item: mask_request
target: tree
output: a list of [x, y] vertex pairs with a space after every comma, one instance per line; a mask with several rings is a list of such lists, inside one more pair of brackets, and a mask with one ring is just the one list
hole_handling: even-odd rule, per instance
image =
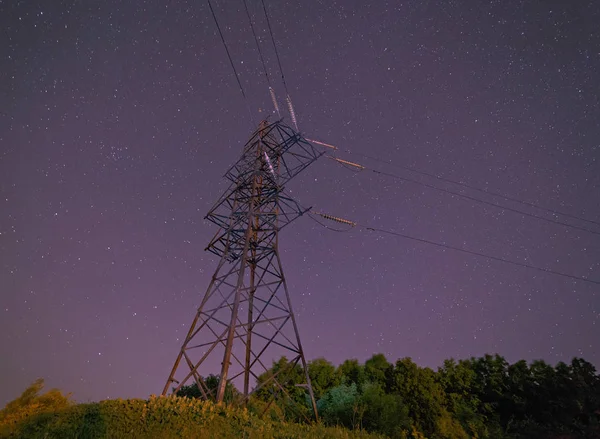
[[[278, 361], [274, 362], [271, 368], [258, 377], [255, 397], [269, 404], [276, 404], [280, 408], [275, 412], [283, 414], [284, 419], [294, 421], [302, 422], [312, 418], [312, 406], [305, 386], [306, 380], [302, 367], [296, 363], [289, 362], [284, 355]], [[271, 378], [275, 377], [278, 384]]]
[[4, 409], [0, 410], [0, 434], [4, 431], [10, 432], [19, 423], [29, 417], [43, 413], [51, 412], [65, 408], [71, 405], [70, 394], [64, 395], [57, 389], [52, 389], [44, 394], [40, 394], [44, 386], [44, 380], [40, 378], [32, 383], [18, 398], [8, 403]]
[[408, 407], [404, 403], [401, 396], [396, 394], [386, 394], [383, 388], [378, 383], [365, 382], [362, 388], [362, 392], [359, 399], [356, 412], [359, 417], [357, 420], [358, 426], [368, 431], [380, 433], [392, 438], [399, 438], [404, 437], [405, 433], [410, 430], [411, 426]]
[[[204, 378], [203, 380], [206, 387], [205, 391], [209, 400], [216, 401], [216, 395], [219, 382], [220, 379], [218, 375], [211, 374]], [[182, 386], [176, 393], [176, 395], [182, 397], [194, 398], [198, 399], [203, 398], [202, 393], [198, 387], [197, 383], [191, 383], [193, 384]], [[227, 382], [223, 401], [227, 404], [230, 404], [236, 402], [240, 394], [231, 382]]]
[[419, 368], [409, 357], [397, 361], [394, 367], [388, 369], [387, 378], [387, 386], [388, 392], [400, 395], [407, 406], [409, 411], [409, 415], [414, 421], [416, 426], [427, 436], [433, 435], [437, 430], [437, 421], [441, 416], [444, 409], [445, 395], [442, 387], [435, 379], [435, 372], [428, 368]]
[[[481, 407], [481, 403], [474, 390], [476, 375], [472, 367], [472, 363], [467, 360], [462, 360], [457, 363], [454, 359], [444, 360], [443, 366], [439, 368], [436, 375], [436, 379], [442, 387], [446, 395], [446, 406], [451, 416], [460, 422], [463, 429], [472, 437], [487, 437], [489, 433], [486, 424], [486, 418], [480, 413]], [[445, 420], [444, 425], [448, 429], [451, 425]]]
[[597, 375], [595, 367], [590, 363], [580, 358], [573, 358], [570, 367], [570, 375], [571, 379], [569, 382], [574, 389], [574, 394], [576, 394], [576, 400], [575, 407], [579, 409], [579, 413], [575, 413], [576, 422], [584, 425], [592, 422], [596, 422], [600, 421], [598, 415], [600, 415], [600, 376]]
[[348, 384], [355, 383], [359, 388], [365, 380], [365, 374], [364, 367], [360, 365], [357, 359], [348, 359], [343, 362], [338, 368], [337, 372], [341, 378], [341, 382]]
[[365, 374], [365, 380], [375, 383], [379, 383], [383, 386], [386, 381], [386, 371], [393, 366], [389, 363], [384, 355], [380, 353], [374, 355], [369, 359], [365, 362], [364, 370]]
[[554, 368], [542, 361], [534, 361], [530, 367], [529, 388], [530, 399], [524, 412], [523, 422], [516, 428], [526, 436], [532, 436], [532, 431], [539, 431], [541, 435], [549, 436], [559, 434], [566, 434], [579, 435], [583, 437], [592, 437], [598, 434], [597, 426], [599, 419], [598, 414], [594, 413], [600, 406], [600, 378], [596, 374], [594, 366], [582, 359], [574, 358], [569, 366], [561, 361]]
[[302, 368], [298, 364], [294, 364], [288, 361], [286, 357], [282, 356], [278, 361], [274, 362], [271, 368], [259, 376], [257, 380], [257, 385], [258, 389], [256, 395], [265, 400], [269, 400], [274, 395], [281, 392], [281, 391], [272, 379], [274, 376], [276, 380], [294, 401], [303, 402], [305, 391], [298, 386], [306, 381]]
[[356, 409], [359, 395], [356, 383], [346, 384], [343, 383], [326, 391], [322, 398], [317, 403], [320, 415], [325, 423], [329, 425], [340, 425], [352, 429], [355, 425]]
[[[491, 419], [498, 419], [502, 411], [500, 408], [507, 389], [508, 365], [507, 361], [502, 357], [496, 354], [494, 356], [487, 354], [483, 357], [475, 359], [471, 359], [471, 366], [476, 375], [474, 382], [473, 390], [475, 394], [481, 402], [481, 410], [483, 414]], [[508, 419], [502, 419], [502, 425], [505, 425]]]
[[318, 358], [308, 363], [308, 373], [310, 377], [313, 390], [317, 399], [321, 398], [327, 391], [333, 388], [341, 383], [341, 376], [332, 363], [322, 358]]

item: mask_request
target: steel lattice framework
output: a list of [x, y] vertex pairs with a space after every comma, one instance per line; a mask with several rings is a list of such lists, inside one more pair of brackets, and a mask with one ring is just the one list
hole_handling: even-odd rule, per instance
[[232, 183], [205, 217], [220, 227], [206, 249], [221, 258], [194, 318], [163, 391], [164, 396], [171, 386], [176, 393], [183, 385], [196, 383], [203, 397], [210, 398], [210, 391], [201, 374], [210, 358], [222, 358], [219, 382], [214, 398], [219, 402], [223, 401], [227, 382], [243, 382], [243, 394], [246, 401], [251, 394], [267, 383], [285, 393], [277, 375], [251, 389], [251, 383], [269, 368], [265, 364], [284, 352], [290, 358], [289, 367], [302, 366], [313, 410], [316, 416], [316, 405], [278, 249], [278, 235], [280, 230], [307, 211], [284, 193], [284, 185], [322, 155], [303, 137], [280, 121], [270, 123], [263, 121], [244, 147], [242, 156], [224, 175]]

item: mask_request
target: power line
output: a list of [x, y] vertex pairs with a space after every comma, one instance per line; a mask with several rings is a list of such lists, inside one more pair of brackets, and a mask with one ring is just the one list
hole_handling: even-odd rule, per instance
[[[559, 215], [598, 225], [600, 225], [600, 222], [583, 218], [575, 215], [570, 214], [553, 209], [543, 207], [536, 204], [505, 195], [500, 193], [483, 189], [458, 181], [446, 178], [411, 167], [397, 164], [391, 161], [380, 159], [366, 154], [358, 153], [345, 149], [339, 149], [342, 151], [360, 156], [384, 163], [430, 177], [435, 178], [441, 181], [458, 185], [483, 193], [494, 196], [504, 198], [504, 199], [532, 207], [551, 213], [555, 215]], [[388, 73], [387, 69], [383, 69], [375, 50], [372, 38], [369, 39], [372, 52], [377, 65], [381, 68], [380, 72], [383, 72], [384, 79], [389, 82]]]
[[258, 38], [256, 33], [254, 27], [250, 13], [247, 5], [247, 1], [243, 0], [243, 2], [245, 9], [249, 22], [255, 41], [258, 52], [263, 66], [263, 68], [268, 85], [271, 87], [271, 84], [266, 65], [260, 46]]
[[[480, 257], [517, 266], [524, 268], [531, 269], [584, 282], [600, 285], [600, 281], [590, 279], [561, 272], [546, 268], [536, 266], [482, 253], [429, 240], [390, 230], [369, 226], [325, 214], [315, 213], [326, 219], [337, 222], [342, 221], [347, 224], [351, 224], [361, 229], [382, 234], [387, 234], [447, 249], [457, 251], [471, 255]], [[318, 223], [327, 228], [328, 227], [317, 221]]]
[[358, 153], [345, 149], [338, 149], [344, 152], [359, 156], [403, 169], [440, 180], [449, 183], [454, 184], [489, 195], [503, 198], [507, 200], [515, 202], [548, 212], [557, 215], [563, 216], [598, 225], [600, 225], [600, 222], [583, 218], [581, 217], [545, 207], [496, 192], [484, 189], [458, 181], [439, 176], [413, 167], [398, 164], [391, 161], [382, 159], [372, 156], [366, 154]]
[[271, 39], [273, 45], [281, 75], [282, 81], [287, 95], [289, 96], [289, 93], [285, 79], [284, 73], [282, 67], [281, 61], [279, 55], [274, 37], [272, 29], [264, 0], [261, 0], [268, 27], [270, 33]]
[[253, 120], [252, 113], [250, 109], [249, 104], [238, 74], [234, 64], [230, 53], [226, 43], [220, 27], [210, 0], [207, 0], [208, 4], [214, 20], [229, 60], [235, 76], [246, 105], [251, 121]]
[[[555, 215], [559, 215], [600, 226], [600, 222], [583, 218], [575, 215], [548, 208], [526, 201], [513, 197], [507, 196], [501, 193], [479, 188], [462, 182], [446, 178], [411, 167], [400, 165], [390, 161], [381, 159], [368, 155], [354, 152], [345, 149], [341, 149], [342, 151], [360, 156], [401, 168], [406, 170], [437, 179], [449, 183], [459, 185], [463, 187], [493, 196], [545, 211]], [[389, 74], [388, 70], [384, 69], [380, 62], [375, 50], [373, 39], [369, 38], [370, 45], [375, 61], [380, 68], [379, 72], [382, 72], [385, 81], [390, 82]], [[367, 16], [367, 22], [369, 22], [369, 17]], [[391, 79], [391, 83], [395, 82]]]
[[262, 51], [260, 47], [259, 39], [258, 39], [249, 10], [247, 5], [247, 1], [243, 0], [244, 7], [246, 12], [256, 45], [261, 61], [267, 82], [269, 90], [273, 105], [279, 117], [281, 117], [279, 106], [275, 94], [275, 92], [272, 86]]
[[441, 192], [460, 197], [479, 203], [495, 207], [504, 210], [509, 211], [540, 220], [555, 224], [564, 226], [594, 234], [600, 235], [600, 232], [566, 223], [519, 210], [514, 208], [507, 207], [499, 204], [483, 200], [467, 195], [441, 188], [432, 185], [408, 178], [403, 177], [390, 173], [367, 168], [365, 168], [375, 173], [388, 176], [397, 179], [421, 185]]
[[428, 244], [481, 257], [496, 261], [502, 262], [525, 268], [531, 269], [572, 279], [590, 283], [600, 285], [600, 281], [597, 281], [583, 277], [568, 274], [545, 268], [539, 267], [494, 256], [466, 249], [424, 239], [389, 230], [366, 226], [358, 224], [358, 226], [367, 230], [380, 233], [388, 234], [419, 242]]
[[[600, 232], [586, 228], [555, 220], [534, 214], [481, 199], [457, 192], [442, 188], [426, 183], [406, 177], [400, 176], [396, 174], [378, 170], [362, 165], [355, 164], [355, 166], [359, 166], [363, 169], [378, 174], [419, 185], [448, 194], [470, 200], [482, 204], [487, 205], [533, 218], [555, 224], [587, 232], [593, 234], [600, 235]], [[341, 163], [340, 159], [330, 156], [329, 157]]]
[[[299, 131], [297, 118], [292, 102], [285, 78], [280, 57], [278, 52], [276, 42], [273, 33], [268, 14], [264, 0], [261, 0], [263, 8], [271, 38], [280, 71], [282, 80], [286, 94], [286, 101], [291, 119], [297, 131]], [[274, 93], [271, 88], [271, 95], [275, 106], [279, 114], [278, 106], [275, 99]]]

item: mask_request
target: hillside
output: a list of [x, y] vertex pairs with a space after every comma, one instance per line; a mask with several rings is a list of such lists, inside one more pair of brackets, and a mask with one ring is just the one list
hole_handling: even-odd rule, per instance
[[123, 438], [131, 439], [154, 438], [160, 439], [183, 438], [227, 439], [232, 438], [263, 438], [267, 439], [288, 438], [376, 439], [380, 437], [368, 433], [318, 425], [313, 426], [280, 422], [260, 419], [246, 410], [220, 407], [212, 403], [180, 397], [152, 397], [148, 400], [135, 399], [123, 400], [109, 400], [88, 404], [68, 405], [59, 409], [44, 408], [44, 404], [34, 404], [23, 412], [16, 411], [7, 417], [4, 409], [0, 414], [0, 438], [57, 439], [76, 438], [80, 439]]

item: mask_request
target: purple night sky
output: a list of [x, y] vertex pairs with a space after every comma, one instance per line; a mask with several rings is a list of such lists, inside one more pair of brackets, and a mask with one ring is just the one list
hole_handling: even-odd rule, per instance
[[[0, 406], [19, 395], [36, 377], [45, 377], [47, 385], [72, 392], [77, 401], [143, 396], [160, 393], [218, 260], [203, 250], [217, 228], [202, 219], [227, 184], [222, 178], [261, 118], [273, 113], [267, 86], [242, 1], [212, 1], [247, 97], [251, 121], [206, 1], [103, 1], [0, 1]], [[360, 223], [527, 264], [600, 281], [600, 6], [597, 2], [535, 1], [267, 1], [271, 22], [302, 134], [354, 152], [337, 156], [376, 169], [579, 227], [562, 226], [365, 170], [357, 174], [323, 157], [287, 186], [301, 204]], [[509, 361], [543, 359], [553, 364], [579, 355], [600, 368], [600, 286], [362, 229], [336, 234], [304, 216], [281, 232], [280, 249], [307, 359], [323, 356], [337, 365], [348, 357], [363, 360], [380, 351], [391, 361], [408, 355], [422, 366], [438, 367], [446, 357], [462, 358], [498, 352]], [[284, 92], [260, 1], [247, 0], [282, 108]], [[407, 171], [402, 165], [596, 222], [558, 215]], [[359, 153], [394, 163], [389, 165], [355, 154]]]

